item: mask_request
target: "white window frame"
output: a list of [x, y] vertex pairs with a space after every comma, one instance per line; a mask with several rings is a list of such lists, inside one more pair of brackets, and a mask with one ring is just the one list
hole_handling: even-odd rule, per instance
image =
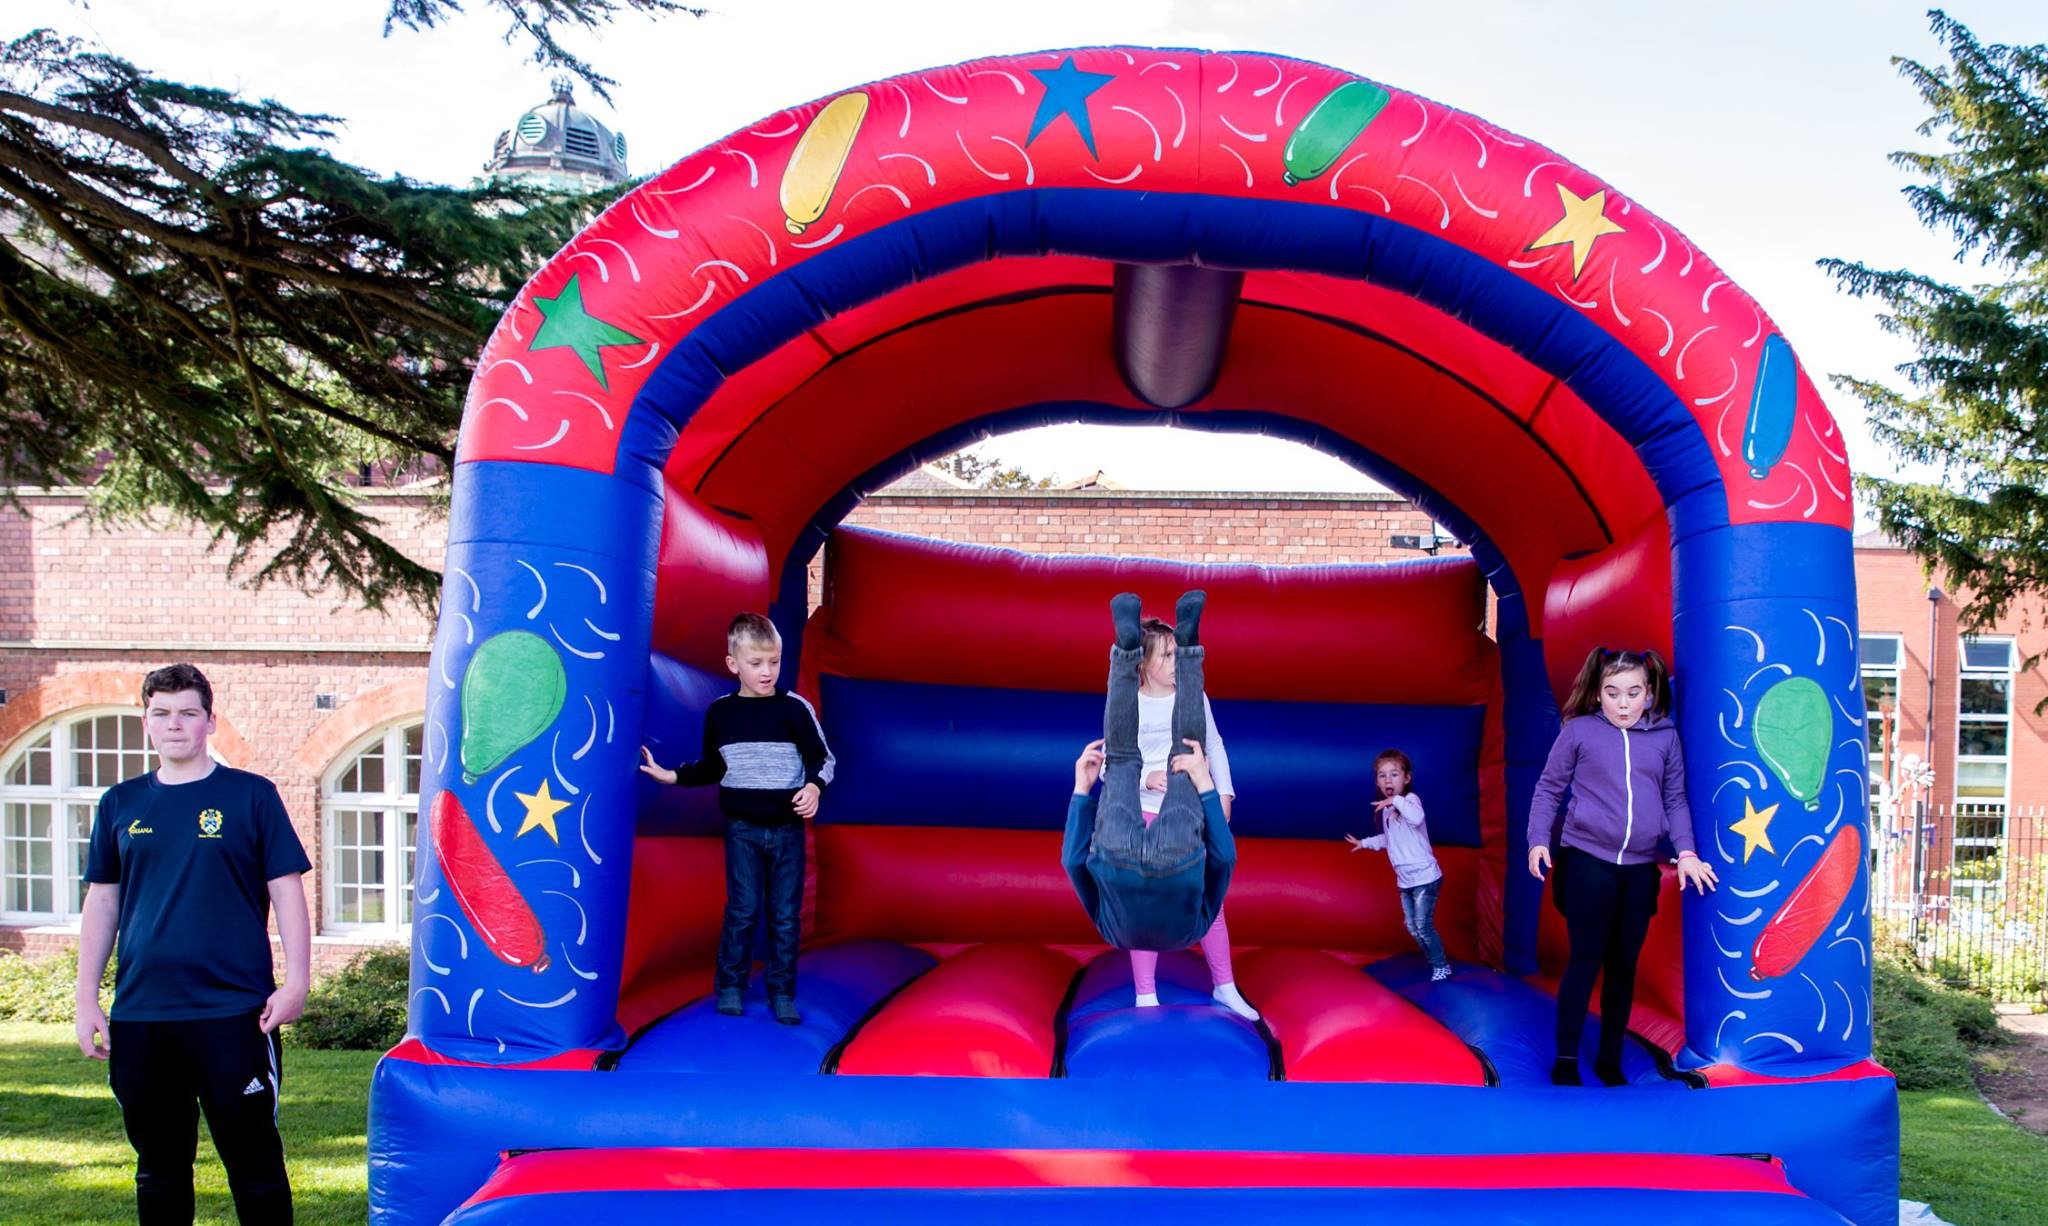
[[[1896, 739], [1902, 712], [1900, 700], [1904, 654], [1903, 634], [1891, 632], [1866, 632], [1860, 634], [1858, 641], [1859, 679], [1888, 678], [1893, 682], [1892, 763], [1895, 769], [1901, 753]], [[1866, 763], [1866, 773], [1869, 779], [1868, 797], [1874, 817], [1886, 813], [1891, 799], [1891, 780], [1884, 775], [1884, 758], [1882, 753], [1871, 753]], [[1890, 640], [1895, 646], [1893, 662], [1888, 666], [1870, 664], [1862, 650], [1864, 642], [1875, 639]], [[1864, 740], [1867, 749], [1871, 728], [1883, 728], [1882, 714], [1870, 705], [1866, 696]]]
[[[1957, 852], [1963, 847], [1988, 847], [2003, 850], [2010, 811], [2012, 776], [2011, 744], [2014, 733], [2013, 708], [2017, 679], [2015, 639], [2008, 635], [1965, 635], [1958, 640], [1957, 669], [1958, 677], [1954, 757], [1957, 767], [1951, 789], [1954, 798], [1955, 836], [1952, 841], [1950, 891], [1974, 900], [2003, 890], [2008, 866], [2001, 857], [1998, 879], [1959, 878], [1953, 874]], [[2002, 715], [1963, 712], [1962, 685], [1969, 680], [2004, 680], [2006, 684], [2006, 709]], [[1995, 724], [2003, 721], [2007, 730], [2007, 752], [2001, 755], [1963, 754], [1961, 750], [1962, 729], [1965, 724]], [[1992, 764], [2004, 766], [2004, 794], [1998, 797], [1962, 796], [1962, 767], [1971, 764]], [[2003, 669], [1972, 667], [1967, 662], [1967, 648], [1972, 644], [1996, 643], [2005, 645], [2007, 663]], [[1997, 816], [1999, 835], [1961, 837], [1961, 823], [1966, 820], [1987, 821]]]
[[[0, 760], [0, 815], [10, 804], [35, 803], [52, 805], [52, 911], [19, 910], [7, 907], [6, 884], [15, 873], [12, 845], [0, 824], [0, 923], [77, 926], [84, 864], [73, 860], [78, 851], [89, 848], [93, 817], [88, 816], [82, 837], [73, 835], [70, 825], [74, 805], [96, 815], [99, 800], [108, 788], [79, 782], [74, 773], [74, 734], [77, 727], [107, 716], [142, 718], [142, 709], [133, 706], [103, 705], [71, 709], [39, 724], [15, 742]], [[11, 785], [7, 781], [26, 754], [46, 736], [50, 737], [51, 773], [48, 785]], [[144, 734], [144, 771], [154, 769], [156, 757]]]
[[[417, 821], [419, 794], [405, 788], [406, 733], [424, 728], [423, 711], [395, 720], [358, 739], [332, 762], [322, 776], [320, 794], [321, 834], [322, 934], [360, 938], [410, 939], [410, 896], [413, 885], [416, 838], [406, 838], [408, 825]], [[342, 920], [341, 858], [356, 848], [343, 846], [340, 836], [340, 815], [343, 810], [380, 813], [383, 817], [382, 860], [383, 920], [372, 922]], [[342, 791], [342, 781], [361, 756], [375, 752], [384, 757], [384, 788], [377, 792]]]

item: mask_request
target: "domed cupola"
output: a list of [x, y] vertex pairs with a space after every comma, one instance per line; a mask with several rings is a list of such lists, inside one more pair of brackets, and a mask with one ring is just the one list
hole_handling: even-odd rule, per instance
[[552, 99], [525, 112], [510, 129], [500, 133], [484, 172], [491, 178], [558, 190], [595, 190], [617, 184], [628, 178], [626, 140], [576, 104], [568, 77], [556, 77]]

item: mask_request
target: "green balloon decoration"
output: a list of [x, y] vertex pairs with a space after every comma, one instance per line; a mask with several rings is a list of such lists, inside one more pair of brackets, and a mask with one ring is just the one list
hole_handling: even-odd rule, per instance
[[1283, 181], [1290, 186], [1322, 175], [1343, 154], [1390, 102], [1389, 92], [1366, 80], [1351, 80], [1338, 86], [1309, 109], [1287, 141], [1283, 153]]
[[1783, 783], [1788, 792], [1809, 810], [1817, 810], [1833, 740], [1833, 719], [1830, 704], [1821, 686], [1810, 678], [1790, 677], [1772, 686], [1758, 702], [1753, 719], [1755, 745], [1760, 756]]
[[545, 640], [530, 632], [514, 631], [493, 635], [478, 646], [463, 676], [461, 702], [463, 728], [460, 752], [465, 783], [473, 783], [547, 730], [561, 710], [566, 695], [566, 676], [558, 654]]

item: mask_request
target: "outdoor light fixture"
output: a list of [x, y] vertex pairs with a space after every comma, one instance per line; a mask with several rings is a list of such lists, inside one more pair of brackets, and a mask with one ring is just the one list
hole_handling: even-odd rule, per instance
[[314, 697], [314, 706], [317, 711], [331, 711], [337, 708], [336, 694], [328, 693], [317, 693]]
[[1433, 556], [1444, 546], [1457, 544], [1456, 539], [1433, 532], [1427, 535], [1415, 534], [1390, 534], [1388, 543], [1392, 548], [1417, 550]]

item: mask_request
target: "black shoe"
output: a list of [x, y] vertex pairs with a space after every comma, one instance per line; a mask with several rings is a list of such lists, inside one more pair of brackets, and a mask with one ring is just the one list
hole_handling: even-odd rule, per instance
[[1597, 1077], [1607, 1087], [1617, 1087], [1629, 1084], [1621, 1069], [1619, 1059], [1617, 1058], [1611, 1063], [1603, 1059], [1596, 1060], [1594, 1068]]
[[718, 990], [716, 998], [716, 1010], [719, 1014], [729, 1016], [740, 1016], [743, 1010], [742, 995], [741, 990], [729, 988]]
[[1551, 1080], [1554, 1085], [1563, 1086], [1583, 1086], [1577, 1059], [1572, 1057], [1559, 1057], [1554, 1061], [1551, 1073]]
[[792, 997], [779, 995], [771, 998], [771, 1010], [777, 1022], [786, 1025], [798, 1025], [802, 1019]]
[[1142, 644], [1142, 637], [1139, 626], [1141, 606], [1140, 598], [1134, 593], [1122, 593], [1112, 598], [1110, 605], [1117, 647], [1123, 650], [1137, 650]]
[[1174, 634], [1178, 645], [1184, 647], [1199, 645], [1199, 625], [1206, 599], [1206, 591], [1196, 589], [1184, 593], [1177, 602], [1175, 609], [1176, 622]]

